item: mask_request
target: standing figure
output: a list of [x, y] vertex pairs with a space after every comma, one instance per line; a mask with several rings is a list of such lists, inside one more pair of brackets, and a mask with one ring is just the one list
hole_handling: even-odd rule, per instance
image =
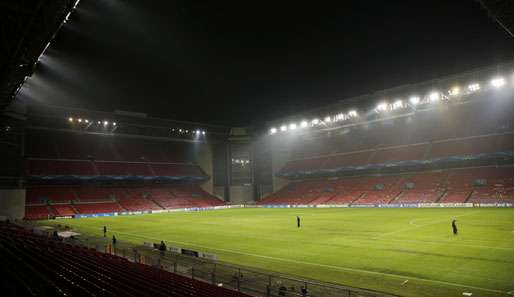
[[307, 297], [307, 287], [305, 286], [304, 285], [301, 289], [301, 296], [303, 297]]
[[458, 235], [458, 231], [456, 223], [456, 219], [453, 219], [452, 222], [452, 227], [453, 233], [454, 235]]
[[103, 226], [103, 231], [104, 237], [106, 237], [107, 229], [107, 227], [105, 226]]
[[161, 241], [161, 243], [159, 247], [160, 252], [162, 256], [164, 256], [166, 251], [166, 246], [164, 242], [165, 241]]
[[299, 216], [297, 216], [297, 228], [300, 228], [301, 226], [301, 220]]

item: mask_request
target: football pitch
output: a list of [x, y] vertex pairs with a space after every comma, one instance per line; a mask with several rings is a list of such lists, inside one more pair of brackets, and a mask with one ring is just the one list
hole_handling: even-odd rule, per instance
[[[102, 226], [107, 225], [110, 237], [114, 233], [118, 240], [140, 244], [145, 241], [159, 242], [163, 240], [169, 245], [217, 254], [219, 261], [311, 279], [392, 293], [404, 296], [437, 296], [442, 297], [461, 296], [465, 293], [472, 293], [472, 297], [487, 296], [514, 296], [514, 209], [442, 208], [435, 209], [313, 208], [273, 209], [249, 208], [194, 212], [182, 212], [158, 214], [46, 221], [42, 224], [66, 224], [85, 234], [102, 236]], [[451, 218], [456, 218], [459, 229], [458, 237], [452, 234]], [[296, 228], [296, 215], [301, 217], [302, 227]]]

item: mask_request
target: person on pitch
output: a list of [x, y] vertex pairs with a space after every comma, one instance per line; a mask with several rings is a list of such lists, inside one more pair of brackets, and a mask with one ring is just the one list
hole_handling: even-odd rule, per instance
[[453, 219], [452, 222], [452, 227], [453, 233], [454, 235], [458, 235], [458, 229], [456, 223], [456, 219]]
[[297, 216], [297, 228], [300, 228], [301, 226], [301, 220], [299, 216]]

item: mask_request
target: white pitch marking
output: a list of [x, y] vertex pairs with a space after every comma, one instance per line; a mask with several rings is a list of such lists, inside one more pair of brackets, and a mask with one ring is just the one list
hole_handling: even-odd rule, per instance
[[[443, 281], [427, 279], [403, 275], [386, 273], [383, 272], [371, 271], [361, 269], [330, 265], [318, 263], [314, 263], [300, 260], [289, 259], [244, 252], [234, 250], [219, 248], [207, 247], [202, 245], [186, 242], [171, 240], [166, 241], [208, 249], [243, 255], [287, 262], [327, 268], [343, 271], [348, 271], [374, 275], [379, 275], [405, 279], [407, 278], [419, 281], [457, 287], [468, 288], [504, 294], [507, 292], [499, 290], [479, 287], [461, 284]], [[126, 232], [118, 231], [112, 229], [110, 230], [120, 234], [124, 234], [145, 239], [162, 240], [160, 239]]]
[[421, 227], [423, 225], [419, 225], [414, 222], [421, 219], [419, 219], [418, 217], [418, 219], [414, 219], [410, 221], [409, 222], [410, 225], [417, 226]]
[[467, 296], [472, 296], [472, 293], [468, 292], [463, 292], [462, 295]]
[[405, 280], [401, 285], [403, 286], [408, 283], [409, 280]]
[[426, 244], [441, 245], [450, 245], [475, 248], [488, 249], [504, 250], [513, 251], [514, 251], [514, 248], [502, 247], [489, 246], [460, 243], [453, 242], [449, 241], [440, 242], [434, 241], [423, 241], [417, 240], [401, 239], [397, 239], [379, 238], [375, 237], [373, 238], [365, 239], [361, 239], [351, 238], [351, 240], [358, 241], [367, 241], [378, 240], [382, 241], [405, 242], [409, 242]]

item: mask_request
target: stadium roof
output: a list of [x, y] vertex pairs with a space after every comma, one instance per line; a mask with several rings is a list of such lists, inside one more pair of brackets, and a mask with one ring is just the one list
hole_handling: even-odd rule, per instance
[[0, 56], [0, 110], [2, 110], [13, 100], [16, 93], [24, 82], [25, 78], [32, 75], [39, 57], [48, 46], [50, 41], [56, 33], [74, 7], [81, 0], [63, 0], [41, 1], [20, 0], [16, 1], [3, 1], [0, 4], [0, 21], [1, 35], [3, 47]]
[[[471, 98], [489, 96], [482, 91], [500, 89], [506, 84], [508, 87], [509, 96], [514, 96], [514, 61], [481, 68], [432, 80], [414, 84], [402, 85], [392, 88], [382, 90], [356, 97], [343, 99], [334, 104], [324, 106], [299, 114], [268, 122], [267, 132], [274, 134], [291, 130], [316, 126], [322, 130], [331, 130], [357, 123], [361, 124], [371, 120], [387, 119], [391, 117], [406, 115], [411, 112], [418, 110], [431, 109], [431, 104], [420, 104], [436, 100], [447, 101], [455, 101], [456, 98], [459, 103], [465, 102], [464, 98], [471, 96]], [[387, 117], [380, 116], [386, 114]]]
[[[399, 84], [420, 81], [513, 58], [512, 42], [487, 15], [477, 2], [466, 1], [402, 2], [343, 1], [336, 4], [305, 5], [297, 2], [293, 5], [283, 2], [271, 5], [260, 3], [248, 10], [246, 4], [218, 2], [213, 4], [185, 1], [162, 1], [84, 1], [54, 41], [18, 97], [28, 89], [23, 99], [55, 105], [109, 111], [120, 109], [146, 113], [159, 117], [234, 125], [253, 124], [335, 102], [339, 98], [346, 98]], [[38, 11], [34, 1], [24, 0], [2, 5], [2, 26], [11, 29], [5, 43], [15, 44], [18, 37], [31, 52], [29, 62], [34, 63], [64, 18], [72, 2], [58, 0]], [[9, 81], [1, 86], [0, 108], [7, 104], [25, 76], [32, 73], [31, 63], [15, 72], [16, 59], [9, 59]], [[38, 31], [27, 36], [22, 29], [36, 24]], [[45, 26], [45, 22], [54, 23], [54, 27]]]
[[489, 13], [490, 17], [492, 17], [510, 36], [514, 37], [514, 1], [510, 0], [478, 0], [482, 5]]
[[192, 122], [180, 121], [150, 117], [144, 114], [120, 111], [108, 112], [71, 108], [67, 108], [37, 104], [28, 106], [27, 115], [27, 119], [28, 127], [34, 129], [57, 130], [62, 131], [86, 133], [112, 135], [128, 135], [145, 137], [164, 138], [183, 141], [197, 141], [225, 139], [230, 133], [230, 128], [223, 126]]

